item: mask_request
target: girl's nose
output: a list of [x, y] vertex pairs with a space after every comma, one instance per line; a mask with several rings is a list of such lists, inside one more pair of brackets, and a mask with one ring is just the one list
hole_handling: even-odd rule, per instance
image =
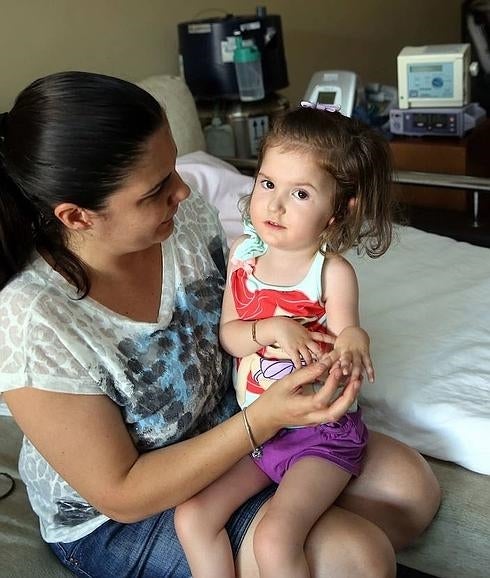
[[284, 204], [280, 196], [281, 195], [271, 195], [268, 202], [268, 209], [272, 212], [278, 212], [283, 210], [284, 208]]

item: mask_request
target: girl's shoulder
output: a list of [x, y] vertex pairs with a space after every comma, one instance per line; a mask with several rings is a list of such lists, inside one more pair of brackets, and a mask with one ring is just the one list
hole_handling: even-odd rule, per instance
[[246, 234], [242, 234], [233, 241], [230, 247], [230, 255], [232, 258], [236, 251], [236, 250], [239, 246], [250, 238], [250, 235]]
[[324, 256], [324, 269], [329, 268], [332, 270], [340, 269], [341, 270], [347, 269], [349, 270], [353, 270], [352, 266], [348, 259], [342, 255], [338, 254], [328, 254]]
[[243, 269], [248, 274], [253, 273], [257, 258], [249, 246], [249, 244], [251, 237], [247, 234], [243, 234], [234, 241], [230, 249], [229, 268], [229, 275], [238, 269]]
[[336, 254], [334, 255], [326, 255], [323, 261], [322, 275], [325, 288], [330, 282], [330, 284], [334, 281], [338, 282], [349, 281], [356, 279], [356, 274], [353, 266], [344, 256]]

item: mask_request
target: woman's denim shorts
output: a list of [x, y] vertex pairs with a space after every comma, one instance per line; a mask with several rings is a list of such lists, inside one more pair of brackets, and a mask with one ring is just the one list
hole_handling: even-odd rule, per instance
[[[190, 578], [191, 574], [185, 556], [174, 529], [174, 510], [170, 509], [158, 515], [153, 516], [137, 523], [125, 524], [109, 520], [90, 534], [76, 541], [68, 543], [53, 543], [49, 545], [62, 564], [79, 576], [94, 578]], [[232, 515], [226, 527], [229, 535], [232, 548], [235, 556], [250, 525], [261, 506], [268, 500], [275, 490], [274, 484], [247, 501]]]

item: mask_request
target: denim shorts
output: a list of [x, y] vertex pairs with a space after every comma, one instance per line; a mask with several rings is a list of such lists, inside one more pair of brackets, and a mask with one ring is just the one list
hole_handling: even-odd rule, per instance
[[[185, 556], [174, 529], [174, 510], [170, 509], [137, 523], [125, 524], [109, 520], [87, 536], [71, 543], [54, 543], [48, 544], [62, 563], [76, 575], [91, 578], [190, 578], [191, 574]], [[267, 488], [244, 503], [231, 517], [226, 527], [228, 532], [232, 549], [235, 556], [252, 521], [260, 508], [273, 494], [276, 486], [272, 485]]]

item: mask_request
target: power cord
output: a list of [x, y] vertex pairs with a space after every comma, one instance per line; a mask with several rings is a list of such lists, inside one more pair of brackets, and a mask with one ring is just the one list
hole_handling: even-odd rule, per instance
[[1, 494], [0, 495], [0, 500], [5, 498], [9, 496], [13, 491], [15, 487], [15, 481], [13, 477], [9, 474], [4, 472], [0, 472], [0, 477], [2, 477], [6, 479], [9, 485], [6, 491], [5, 491]]

